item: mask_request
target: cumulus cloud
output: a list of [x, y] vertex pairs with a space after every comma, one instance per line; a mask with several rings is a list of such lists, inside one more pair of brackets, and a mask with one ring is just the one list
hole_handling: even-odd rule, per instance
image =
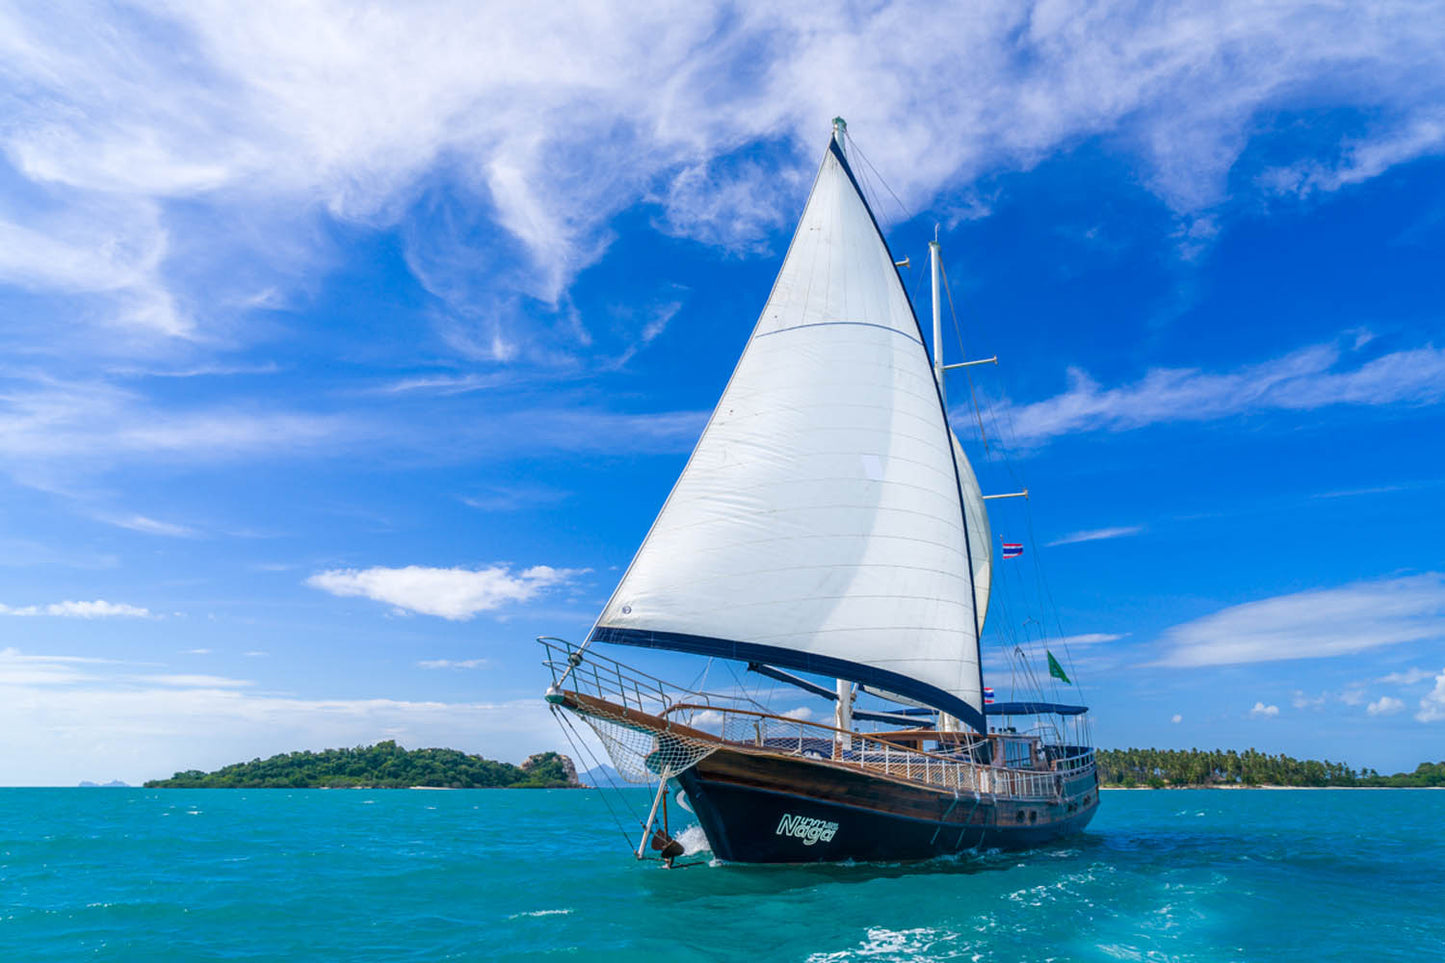
[[1431, 692], [1420, 700], [1419, 710], [1414, 717], [1421, 722], [1432, 722], [1445, 720], [1445, 670], [1435, 677], [1435, 684]]
[[1352, 583], [1343, 587], [1300, 592], [1233, 606], [1211, 615], [1167, 629], [1160, 639], [1166, 651], [1160, 664], [1181, 667], [1233, 664], [1346, 655], [1378, 647], [1445, 638], [1445, 574], [1426, 574]]
[[1048, 543], [1048, 547], [1058, 546], [1091, 541], [1104, 540], [1135, 535], [1143, 531], [1143, 526], [1123, 526], [1079, 531], [1065, 535]]
[[113, 603], [102, 600], [92, 601], [65, 601], [43, 605], [31, 605], [16, 607], [0, 604], [0, 615], [19, 616], [46, 616], [90, 619], [116, 617], [149, 618], [153, 615], [147, 608], [121, 603]]
[[1384, 696], [1379, 699], [1368, 704], [1366, 708], [1367, 713], [1372, 716], [1394, 714], [1404, 710], [1405, 706], [1404, 702], [1400, 699], [1388, 696]]
[[494, 610], [508, 604], [530, 601], [544, 590], [564, 583], [581, 574], [583, 570], [561, 569], [543, 565], [515, 571], [501, 564], [479, 569], [421, 567], [330, 570], [311, 576], [305, 584], [341, 597], [363, 597], [388, 604], [400, 609], [457, 621], [467, 620], [482, 612]]
[[1268, 705], [1258, 700], [1250, 711], [1251, 716], [1259, 718], [1270, 718], [1277, 717], [1280, 711], [1277, 705]]
[[1339, 404], [1370, 405], [1433, 403], [1445, 396], [1445, 350], [1429, 346], [1386, 354], [1354, 365], [1336, 345], [1317, 345], [1230, 372], [1214, 373], [1182, 368], [1154, 368], [1136, 383], [1105, 389], [1079, 368], [1068, 371], [1069, 388], [1057, 396], [1033, 403], [1006, 407], [1017, 444], [1036, 445], [1058, 436], [1088, 431], [1128, 431], [1160, 423], [1209, 420], [1269, 410], [1307, 410]]

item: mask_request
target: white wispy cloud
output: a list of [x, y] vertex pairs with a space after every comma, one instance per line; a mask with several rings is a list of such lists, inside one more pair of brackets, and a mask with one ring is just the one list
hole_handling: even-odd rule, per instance
[[[103, 466], [128, 457], [212, 460], [267, 454], [297, 454], [356, 435], [357, 429], [347, 417], [264, 410], [253, 404], [192, 408], [154, 403], [138, 392], [99, 381], [65, 381], [41, 374], [0, 372], [0, 457], [9, 473], [24, 480], [49, 477], [74, 465]], [[106, 517], [111, 523], [152, 534], [185, 535], [189, 529], [132, 513]]]
[[1336, 405], [1427, 404], [1445, 398], [1445, 350], [1429, 346], [1389, 353], [1355, 365], [1336, 345], [1316, 345], [1264, 362], [1221, 374], [1181, 368], [1155, 368], [1134, 384], [1104, 389], [1079, 368], [1068, 371], [1069, 389], [1055, 397], [1028, 404], [1007, 406], [1006, 418], [1012, 425], [1017, 444], [1038, 444], [1058, 436], [1088, 431], [1127, 431], [1161, 423], [1210, 420], [1269, 410], [1307, 410]]
[[1140, 534], [1144, 529], [1142, 525], [1112, 527], [1073, 532], [1047, 543], [1048, 547], [1052, 547], [1084, 542], [1112, 539]]
[[118, 527], [142, 533], [172, 537], [193, 537], [198, 534], [196, 530], [187, 526], [162, 521], [138, 514], [124, 516], [106, 517], [105, 521]]
[[546, 589], [565, 583], [580, 574], [582, 570], [537, 566], [515, 571], [502, 564], [479, 569], [421, 567], [330, 570], [311, 576], [305, 584], [338, 596], [369, 598], [406, 611], [437, 616], [454, 621], [467, 620], [482, 612], [495, 610], [505, 605], [530, 601]]
[[1340, 656], [1383, 646], [1445, 638], [1445, 574], [1428, 573], [1354, 583], [1337, 588], [1305, 591], [1233, 606], [1208, 616], [1166, 630], [1161, 637], [1165, 652], [1160, 661], [1163, 665], [1184, 667]]
[[1402, 686], [1410, 686], [1434, 678], [1437, 672], [1421, 668], [1411, 668], [1403, 671], [1390, 673], [1376, 680], [1381, 684]]
[[71, 685], [93, 678], [92, 671], [109, 664], [116, 664], [111, 660], [89, 657], [26, 654], [12, 646], [0, 650], [0, 686], [30, 686]]
[[[503, 458], [523, 452], [669, 452], [689, 450], [701, 431], [708, 413], [700, 411], [623, 412], [579, 400], [539, 405], [527, 398], [510, 398], [507, 407], [485, 406], [476, 417], [440, 426], [389, 408], [359, 407], [342, 414], [288, 410], [254, 399], [200, 405], [160, 404], [135, 390], [93, 380], [61, 380], [33, 371], [7, 371], [0, 365], [0, 471], [20, 483], [57, 494], [74, 495], [86, 515], [143, 534], [182, 537], [201, 535], [199, 529], [132, 511], [115, 511], [95, 504], [93, 477], [127, 464], [216, 465], [244, 458], [322, 458], [344, 452], [374, 459], [446, 461]], [[513, 486], [520, 499], [527, 489]], [[542, 498], [542, 488], [529, 489]]]
[[1333, 191], [1374, 178], [1395, 165], [1424, 155], [1437, 154], [1445, 150], [1445, 109], [1423, 110], [1401, 124], [1391, 125], [1386, 132], [1373, 136], [1355, 136], [1344, 142], [1338, 158], [1332, 163], [1311, 159], [1267, 170], [1258, 178], [1261, 185], [1272, 191], [1304, 196], [1319, 191]]
[[[1134, 156], [1142, 181], [1182, 215], [1181, 237], [1207, 235], [1233, 163], [1268, 112], [1329, 102], [1378, 118], [1341, 148], [1336, 162], [1302, 157], [1260, 190], [1338, 190], [1423, 154], [1441, 152], [1442, 25], [1428, 5], [1405, 3], [1325, 7], [1308, 3], [1186, 3], [1144, 13], [1131, 3], [1102, 1], [1071, 9], [995, 0], [946, 11], [918, 0], [866, 5], [686, 4], [615, 12], [580, 2], [496, 9], [449, 2], [376, 9], [360, 18], [337, 0], [297, 4], [177, 5], [140, 16], [94, 8], [16, 10], [6, 20], [6, 78], [28, 96], [12, 99], [0, 144], [21, 177], [72, 206], [94, 209], [75, 224], [29, 222], [0, 250], [13, 278], [65, 290], [112, 293], [138, 325], [190, 338], [206, 320], [188, 309], [165, 262], [226, 240], [213, 224], [242, 220], [257, 244], [304, 250], [315, 211], [368, 224], [392, 224], [454, 196], [487, 213], [482, 226], [437, 216], [428, 250], [408, 252], [420, 278], [462, 307], [485, 287], [465, 280], [483, 264], [499, 267], [496, 287], [555, 305], [572, 277], [606, 250], [612, 216], [644, 199], [658, 205], [665, 230], [736, 248], [755, 244], [785, 196], [799, 197], [829, 117], [844, 112], [906, 203], [916, 209], [938, 193], [994, 171], [1024, 169], [1093, 135]], [[189, 226], [163, 215], [179, 199], [213, 214]], [[287, 281], [282, 267], [244, 285], [251, 298]], [[758, 144], [775, 145], [782, 161], [754, 161]], [[515, 346], [520, 334], [497, 328], [490, 340]], [[914, 43], [918, 23], [927, 21], [933, 44]], [[215, 277], [235, 258], [211, 254]], [[512, 244], [485, 238], [499, 224]], [[460, 257], [469, 245], [493, 257]]]
[[65, 601], [43, 605], [10, 606], [0, 603], [0, 615], [29, 617], [38, 616], [46, 616], [90, 619], [115, 617], [152, 618], [152, 614], [147, 608], [121, 603], [113, 603], [103, 600], [92, 601]]
[[254, 682], [206, 674], [146, 674], [131, 677], [135, 682], [181, 688], [206, 689], [230, 689], [251, 686]]
[[485, 668], [488, 664], [488, 660], [483, 658], [459, 660], [438, 659], [421, 660], [416, 663], [418, 667], [425, 669], [476, 669]]
[[1280, 712], [1278, 706], [1271, 704], [1266, 704], [1258, 700], [1250, 711], [1251, 716], [1259, 718], [1270, 718], [1277, 717]]
[[391, 394], [427, 393], [445, 396], [465, 394], [502, 387], [514, 382], [515, 378], [507, 373], [494, 372], [486, 374], [439, 374], [423, 375], [400, 379], [386, 384], [377, 389], [380, 393]]
[[537, 485], [512, 485], [494, 487], [488, 491], [461, 497], [461, 501], [468, 506], [481, 511], [494, 512], [509, 512], [532, 506], [555, 504], [564, 501], [571, 496], [568, 492]]
[[1084, 633], [1075, 635], [1065, 636], [1053, 641], [1053, 644], [1070, 647], [1086, 646], [1116, 641], [1126, 637], [1130, 633]]

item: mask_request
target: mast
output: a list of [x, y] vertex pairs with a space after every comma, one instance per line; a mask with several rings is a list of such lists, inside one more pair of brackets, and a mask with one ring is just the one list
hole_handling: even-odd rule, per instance
[[[938, 226], [935, 224], [935, 237], [929, 244], [932, 305], [932, 352], [933, 368], [940, 401], [943, 407], [945, 425], [949, 423], [947, 407], [942, 335], [940, 288], [941, 264], [941, 248], [938, 239]], [[957, 732], [963, 728], [959, 720], [953, 715], [940, 711], [937, 718], [937, 728], [941, 731]], [[971, 545], [968, 549], [970, 576], [974, 576]], [[967, 508], [965, 502], [964, 521], [967, 528]], [[981, 665], [980, 658], [980, 691], [982, 688]], [[975, 643], [979, 639], [975, 631]], [[952, 438], [952, 430], [950, 425], [949, 430]]]
[[[855, 684], [850, 680], [843, 678], [837, 678], [836, 683], [835, 718], [834, 723], [836, 728], [845, 732], [851, 731], [853, 726], [853, 704], [855, 696]], [[840, 115], [833, 119], [832, 137], [840, 154], [846, 159], [846, 122]], [[851, 748], [845, 741], [843, 748]]]
[[935, 225], [935, 238], [929, 243], [932, 293], [932, 354], [934, 371], [941, 399], [944, 405], [946, 420], [947, 414], [942, 339], [940, 288], [940, 245], [937, 237], [939, 228]]

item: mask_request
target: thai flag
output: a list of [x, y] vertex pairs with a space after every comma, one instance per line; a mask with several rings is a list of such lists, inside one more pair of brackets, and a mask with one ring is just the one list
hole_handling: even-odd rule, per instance
[[1020, 557], [1023, 553], [1023, 545], [1020, 543], [1005, 543], [1002, 543], [1002, 557], [1005, 559]]
[[994, 690], [990, 687], [983, 687], [983, 701], [985, 705], [992, 704], [994, 703]]

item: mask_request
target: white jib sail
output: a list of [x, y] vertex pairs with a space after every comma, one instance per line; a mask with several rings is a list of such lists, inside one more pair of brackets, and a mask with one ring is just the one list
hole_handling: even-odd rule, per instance
[[985, 502], [973, 469], [956, 436], [953, 440], [955, 458], [958, 467], [967, 528], [976, 604], [976, 617], [978, 632], [982, 634], [990, 597], [992, 560], [992, 535]]
[[982, 725], [975, 597], [965, 544], [963, 487], [977, 491], [964, 459], [957, 460], [919, 328], [889, 252], [835, 147], [824, 160], [772, 293], [729, 383], [683, 473], [598, 622], [593, 638], [770, 662], [870, 683], [922, 701]]

